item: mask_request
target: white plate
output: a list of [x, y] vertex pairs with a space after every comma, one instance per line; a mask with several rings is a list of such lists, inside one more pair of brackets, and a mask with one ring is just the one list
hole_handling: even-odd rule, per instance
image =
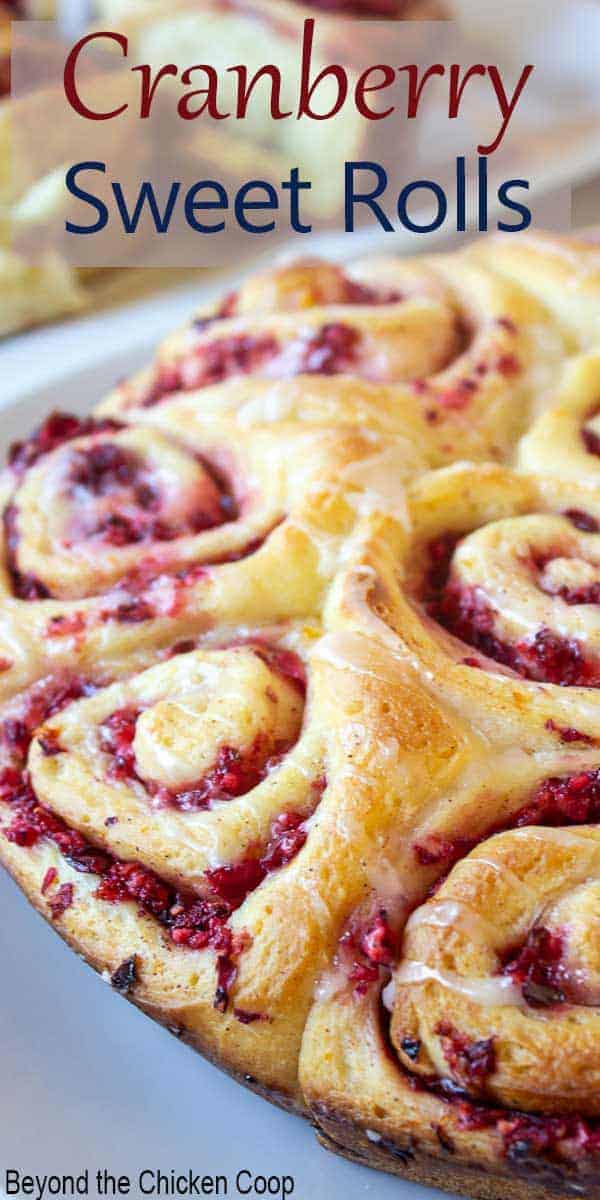
[[[103, 1169], [135, 1178], [143, 1168], [228, 1175], [231, 1196], [236, 1197], [236, 1172], [247, 1169], [255, 1175], [292, 1175], [296, 1184], [292, 1200], [364, 1200], [370, 1196], [379, 1200], [425, 1200], [441, 1194], [354, 1165], [321, 1150], [308, 1123], [280, 1111], [238, 1085], [126, 1003], [68, 949], [34, 911], [0, 867], [0, 1192], [6, 1167], [40, 1175]], [[2, 449], [55, 406], [84, 413], [122, 373], [146, 356], [139, 350], [108, 359], [2, 411]], [[141, 1193], [134, 1185], [131, 1195], [137, 1200]]]

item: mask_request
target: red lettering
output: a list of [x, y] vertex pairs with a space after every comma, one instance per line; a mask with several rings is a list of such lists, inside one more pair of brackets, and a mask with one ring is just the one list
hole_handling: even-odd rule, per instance
[[[187, 94], [179, 101], [177, 110], [180, 117], [185, 120], [192, 120], [201, 115], [206, 111], [210, 118], [217, 120], [226, 119], [231, 115], [227, 112], [221, 112], [218, 107], [218, 74], [215, 68], [208, 64], [199, 64], [185, 70], [182, 75], [182, 83], [188, 87], [192, 82], [192, 75], [197, 71], [203, 71], [207, 79], [207, 84], [206, 88], [196, 90]], [[196, 97], [206, 97], [205, 101], [198, 109], [191, 109], [190, 102]]]
[[476, 64], [469, 67], [461, 83], [460, 79], [461, 67], [457, 64], [453, 64], [450, 68], [450, 77], [449, 104], [448, 115], [450, 119], [454, 119], [458, 117], [463, 94], [465, 87], [471, 77], [478, 76], [485, 76], [486, 72], [486, 67], [482, 64]]
[[[342, 66], [334, 64], [323, 68], [315, 80], [311, 83], [312, 58], [315, 22], [314, 18], [307, 18], [304, 23], [302, 48], [301, 83], [298, 110], [298, 119], [304, 115], [314, 120], [327, 120], [336, 115], [342, 108], [346, 100], [348, 91], [348, 82], [346, 72]], [[332, 108], [327, 113], [316, 113], [310, 105], [317, 88], [327, 76], [333, 77], [337, 84], [337, 98]]]
[[500, 146], [517, 104], [528, 80], [534, 69], [534, 65], [530, 64], [523, 68], [518, 82], [510, 102], [509, 101], [498, 68], [494, 66], [488, 66], [488, 71], [499, 105], [503, 119], [503, 123], [495, 140], [487, 146], [481, 144], [477, 147], [479, 154], [491, 154]]
[[76, 80], [76, 69], [79, 57], [84, 48], [93, 41], [103, 38], [113, 40], [121, 47], [125, 58], [128, 53], [128, 39], [123, 35], [110, 32], [96, 32], [84, 36], [71, 50], [65, 64], [64, 73], [64, 87], [65, 95], [71, 107], [81, 116], [90, 120], [107, 120], [117, 117], [127, 110], [128, 104], [124, 104], [119, 108], [107, 113], [99, 113], [88, 108], [79, 95]]
[[[360, 75], [355, 88], [355, 104], [360, 115], [370, 120], [381, 120], [391, 115], [394, 111], [393, 105], [384, 110], [373, 110], [366, 104], [366, 94], [382, 90], [390, 86], [395, 82], [396, 74], [395, 69], [388, 65], [380, 64], [367, 69]], [[383, 77], [380, 82], [368, 83], [369, 77], [376, 72], [380, 73]]]
[[279, 120], [292, 116], [292, 111], [281, 111], [281, 73], [275, 65], [267, 64], [258, 70], [248, 84], [248, 71], [246, 66], [236, 66], [228, 68], [228, 73], [236, 74], [238, 78], [237, 101], [236, 115], [237, 119], [245, 119], [249, 100], [255, 86], [261, 78], [268, 77], [271, 81], [269, 108], [271, 119]]
[[149, 119], [151, 113], [154, 96], [157, 88], [162, 79], [166, 77], [178, 76], [178, 69], [175, 64], [167, 64], [161, 67], [153, 81], [152, 68], [148, 63], [132, 67], [132, 72], [139, 72], [141, 76], [140, 113], [140, 119]]
[[445, 76], [445, 67], [440, 63], [432, 65], [424, 74], [423, 78], [419, 84], [419, 66], [415, 64], [407, 65], [399, 68], [399, 71], [406, 71], [408, 74], [409, 82], [407, 116], [410, 120], [417, 118], [419, 105], [424, 86], [432, 76]]

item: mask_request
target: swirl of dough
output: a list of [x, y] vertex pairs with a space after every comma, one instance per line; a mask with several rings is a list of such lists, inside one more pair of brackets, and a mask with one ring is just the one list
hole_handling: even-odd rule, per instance
[[519, 464], [524, 470], [545, 473], [586, 484], [592, 494], [598, 483], [600, 444], [600, 358], [596, 353], [574, 358], [565, 371], [563, 383], [554, 397], [551, 406], [533, 425], [520, 444], [518, 454]]
[[[184, 398], [152, 409], [135, 424], [122, 425], [109, 418], [81, 418], [55, 413], [26, 441], [13, 447], [0, 481], [1, 532], [0, 593], [0, 692], [7, 697], [49, 675], [67, 672], [104, 682], [132, 665], [147, 666], [155, 649], [226, 626], [233, 631], [245, 624], [277, 622], [302, 616], [318, 617], [320, 600], [351, 532], [379, 493], [366, 502], [361, 471], [388, 450], [381, 431], [307, 421], [292, 411], [284, 429], [239, 405], [216, 406], [207, 422]], [[401, 483], [393, 480], [391, 504], [403, 503]], [[404, 462], [401, 447], [389, 464]]]
[[200, 312], [191, 325], [165, 341], [153, 367], [121, 385], [102, 406], [100, 412], [111, 417], [162, 405], [174, 394], [191, 393], [197, 406], [210, 408], [215, 390], [238, 396], [260, 383], [258, 394], [269, 396], [298, 377], [300, 389], [330, 407], [334, 399], [352, 405], [357, 388], [369, 406], [371, 425], [387, 410], [396, 436], [414, 428], [430, 466], [441, 465], [467, 453], [474, 458], [505, 459], [524, 430], [543, 388], [552, 386], [566, 352], [565, 337], [558, 321], [523, 289], [499, 275], [495, 265], [503, 250], [497, 245], [484, 255], [438, 256], [411, 262], [391, 259], [356, 264], [348, 270], [315, 259], [292, 263], [249, 280], [217, 306]]
[[596, 533], [581, 532], [565, 517], [545, 515], [510, 518], [493, 522], [461, 540], [455, 548], [448, 577], [440, 592], [429, 602], [429, 612], [454, 635], [527, 678], [567, 685], [599, 686], [600, 680], [600, 540]]
[[[599, 1115], [598, 1082], [600, 1078], [599, 1031], [600, 838], [595, 827], [583, 826], [575, 830], [530, 828], [503, 834], [483, 843], [457, 866], [428, 903], [415, 911], [406, 928], [402, 957], [396, 973], [391, 1037], [404, 1066], [422, 1080], [448, 1079], [468, 1096], [530, 1112]], [[412, 1042], [419, 1043], [418, 1054], [412, 1051]]]
[[12, 466], [19, 479], [4, 517], [15, 593], [23, 599], [48, 596], [75, 600], [110, 588], [139, 563], [141, 550], [149, 556], [159, 548], [164, 569], [191, 560], [198, 549], [198, 535], [236, 518], [236, 502], [196, 455], [160, 433], [143, 428], [94, 433], [68, 441], [28, 467], [26, 450], [14, 454]]

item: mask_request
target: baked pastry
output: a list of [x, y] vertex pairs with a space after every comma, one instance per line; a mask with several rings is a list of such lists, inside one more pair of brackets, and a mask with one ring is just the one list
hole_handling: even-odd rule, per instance
[[591, 244], [538, 236], [484, 240], [453, 256], [375, 263], [348, 271], [323, 263], [291, 264], [252, 281], [166, 343], [150, 370], [116, 390], [88, 421], [55, 417], [11, 455], [2, 486], [5, 543], [0, 616], [1, 694], [0, 857], [36, 907], [119, 991], [257, 1091], [312, 1118], [325, 1145], [360, 1162], [475, 1197], [599, 1196], [600, 958], [599, 715], [598, 711], [600, 254]]
[[[74, 151], [74, 139], [78, 136], [64, 116], [64, 98], [62, 89], [46, 84], [27, 94], [0, 100], [0, 287], [2, 298], [0, 305], [0, 337], [58, 317], [77, 314], [90, 303], [90, 286], [106, 268], [78, 268], [67, 262], [62, 251], [61, 238], [69, 201], [64, 187], [64, 163]], [[127, 130], [110, 131], [110, 146], [106, 156], [118, 173], [143, 171], [147, 150], [144, 139], [139, 139], [132, 148]], [[115, 75], [99, 74], [87, 81], [88, 94], [106, 100], [119, 89]], [[48, 66], [49, 45], [44, 41], [42, 49]]]

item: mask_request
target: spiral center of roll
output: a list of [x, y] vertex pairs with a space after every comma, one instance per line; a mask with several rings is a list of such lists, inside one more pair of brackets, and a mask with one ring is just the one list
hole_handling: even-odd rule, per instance
[[237, 773], [240, 787], [246, 772], [259, 769], [294, 741], [299, 731], [302, 714], [302, 703], [297, 688], [273, 672], [252, 653], [238, 653], [234, 664], [219, 677], [216, 694], [212, 695], [211, 681], [207, 680], [208, 686], [176, 698], [163, 700], [142, 712], [138, 718], [133, 746], [139, 775], [166, 787], [178, 789], [201, 778], [220, 762], [223, 768], [224, 782], [236, 787], [235, 778]]
[[[567, 686], [596, 686], [600, 685], [600, 550], [596, 533], [580, 531], [563, 516], [531, 516], [497, 521], [459, 540], [451, 537], [440, 537], [430, 544], [424, 598], [429, 614], [453, 635], [524, 678]], [[484, 666], [476, 661], [468, 665]]]

